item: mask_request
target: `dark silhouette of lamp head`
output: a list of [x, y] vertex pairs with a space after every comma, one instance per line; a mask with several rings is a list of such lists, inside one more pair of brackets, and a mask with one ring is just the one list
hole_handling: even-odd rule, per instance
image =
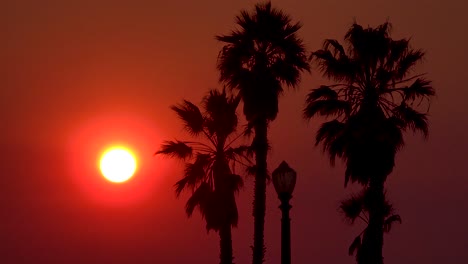
[[272, 179], [274, 187], [277, 193], [280, 200], [286, 199], [289, 200], [292, 196], [293, 191], [295, 187], [297, 174], [285, 161], [281, 161], [283, 162], [273, 171], [272, 175]]

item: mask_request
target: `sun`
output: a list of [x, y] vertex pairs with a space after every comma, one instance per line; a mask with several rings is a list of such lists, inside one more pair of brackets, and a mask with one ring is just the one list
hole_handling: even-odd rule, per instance
[[108, 180], [115, 183], [122, 183], [130, 179], [134, 174], [136, 170], [137, 164], [135, 157], [130, 150], [122, 147], [113, 147], [104, 152], [101, 158], [99, 163], [101, 172], [104, 177]]

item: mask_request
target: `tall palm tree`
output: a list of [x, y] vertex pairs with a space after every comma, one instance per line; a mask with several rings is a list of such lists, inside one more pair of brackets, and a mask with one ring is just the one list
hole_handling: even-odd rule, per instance
[[431, 98], [435, 93], [430, 81], [425, 78], [423, 74], [412, 74], [414, 68], [424, 57], [424, 51], [411, 48], [409, 39], [393, 40], [390, 36], [391, 25], [387, 22], [375, 28], [366, 28], [354, 23], [345, 35], [346, 49], [335, 39], [325, 39], [323, 48], [312, 53], [312, 58], [324, 76], [334, 81], [333, 85], [324, 85], [312, 90], [308, 95], [304, 112], [305, 118], [309, 119], [317, 115], [335, 118], [322, 124], [316, 135], [316, 144], [322, 144], [324, 151], [329, 154], [332, 166], [337, 156], [346, 162], [345, 187], [349, 180], [367, 187], [371, 202], [368, 206], [369, 218], [368, 226], [363, 234], [362, 249], [358, 259], [359, 264], [383, 264], [382, 252], [385, 212], [384, 184], [388, 175], [392, 172], [397, 151], [404, 145], [403, 132], [410, 130], [421, 133], [426, 137], [428, 133], [427, 110], [421, 111], [420, 107], [429, 106]]
[[268, 177], [267, 165], [268, 139], [268, 124], [276, 118], [278, 111], [278, 99], [283, 91], [283, 86], [296, 87], [300, 80], [300, 75], [303, 70], [309, 70], [309, 66], [302, 40], [298, 37], [297, 32], [301, 27], [301, 23], [292, 23], [291, 17], [281, 11], [272, 7], [270, 2], [257, 5], [252, 13], [244, 10], [235, 18], [238, 29], [233, 30], [229, 35], [220, 35], [215, 38], [225, 44], [219, 55], [218, 68], [221, 74], [220, 79], [233, 89], [237, 90], [244, 103], [243, 111], [249, 124], [253, 127], [255, 134], [252, 144], [255, 153], [256, 165], [253, 209], [254, 227], [253, 264], [263, 263], [265, 251], [264, 240], [264, 228], [266, 189], [266, 181]]
[[197, 207], [206, 222], [206, 229], [218, 232], [220, 239], [220, 264], [232, 264], [233, 258], [231, 228], [237, 226], [238, 216], [235, 194], [243, 184], [242, 178], [233, 172], [237, 162], [244, 164], [248, 159], [245, 152], [248, 148], [244, 146], [232, 147], [233, 143], [241, 136], [236, 134], [238, 119], [236, 111], [240, 99], [227, 96], [225, 91], [211, 90], [203, 102], [203, 113], [194, 103], [184, 100], [182, 104], [171, 107], [184, 123], [186, 130], [191, 136], [202, 139], [198, 141], [166, 141], [156, 153], [180, 159], [185, 161], [184, 177], [175, 184], [177, 197], [185, 190], [191, 190], [191, 195], [186, 204], [186, 212], [189, 218]]

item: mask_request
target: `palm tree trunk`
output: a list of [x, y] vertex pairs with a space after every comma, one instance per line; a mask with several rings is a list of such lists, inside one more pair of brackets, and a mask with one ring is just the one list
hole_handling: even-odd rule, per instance
[[[233, 260], [232, 240], [231, 229], [231, 220], [229, 216], [229, 209], [231, 201], [235, 207], [235, 201], [234, 194], [227, 188], [226, 183], [226, 176], [230, 174], [229, 165], [225, 161], [223, 155], [223, 150], [221, 147], [218, 151], [218, 156], [214, 163], [213, 169], [214, 175], [215, 193], [217, 193], [218, 202], [222, 200], [222, 204], [227, 207], [220, 208], [217, 213], [220, 218], [218, 221], [220, 221], [220, 225], [218, 233], [220, 238], [220, 264], [232, 264]], [[218, 143], [221, 142], [220, 146], [224, 145], [224, 139], [219, 139]]]
[[252, 144], [255, 150], [256, 168], [256, 173], [254, 187], [253, 215], [254, 219], [254, 234], [253, 257], [252, 264], [262, 264], [264, 261], [264, 257], [266, 249], [264, 245], [264, 224], [265, 218], [266, 196], [267, 163], [268, 141], [267, 135], [268, 129], [268, 124], [266, 119], [256, 121], [254, 127], [255, 133], [255, 137]]
[[383, 264], [383, 256], [382, 252], [383, 246], [383, 227], [385, 215], [384, 208], [385, 201], [384, 192], [384, 182], [379, 180], [371, 180], [369, 186], [369, 190], [371, 197], [371, 204], [369, 210], [369, 219], [368, 226], [363, 237], [362, 249], [357, 259], [359, 264]]
[[222, 226], [219, 231], [220, 243], [220, 264], [232, 264], [233, 262], [232, 238], [231, 233], [231, 225], [228, 223]]

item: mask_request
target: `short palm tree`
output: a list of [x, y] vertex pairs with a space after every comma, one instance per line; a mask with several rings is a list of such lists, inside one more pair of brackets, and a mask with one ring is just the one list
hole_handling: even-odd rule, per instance
[[220, 239], [220, 264], [232, 264], [233, 258], [231, 228], [237, 226], [238, 216], [235, 194], [243, 184], [242, 178], [233, 172], [237, 162], [243, 163], [248, 162], [245, 152], [248, 148], [244, 146], [232, 147], [233, 143], [241, 136], [236, 134], [236, 130], [238, 123], [236, 109], [240, 100], [226, 95], [225, 91], [211, 90], [203, 102], [203, 114], [195, 104], [185, 100], [181, 104], [171, 107], [185, 124], [185, 128], [190, 135], [202, 139], [198, 141], [166, 141], [156, 153], [180, 159], [185, 161], [185, 169], [183, 178], [176, 183], [176, 193], [178, 197], [184, 189], [191, 191], [191, 195], [186, 204], [186, 213], [190, 217], [197, 206], [205, 220], [207, 230], [213, 230], [219, 233]]
[[337, 156], [346, 162], [345, 185], [350, 181], [359, 183], [369, 188], [368, 192], [372, 199], [368, 206], [369, 222], [363, 237], [362, 247], [368, 249], [358, 259], [360, 264], [383, 264], [382, 251], [383, 243], [384, 209], [384, 184], [388, 175], [392, 172], [397, 151], [404, 145], [403, 132], [409, 130], [422, 132], [425, 137], [428, 133], [427, 114], [418, 109], [425, 105], [429, 105], [431, 97], [435, 95], [431, 82], [426, 79], [423, 74], [413, 75], [414, 66], [424, 58], [424, 51], [412, 49], [408, 39], [394, 40], [390, 37], [390, 23], [385, 23], [375, 28], [365, 28], [355, 23], [345, 35], [346, 49], [336, 40], [330, 39], [325, 40], [323, 48], [312, 53], [312, 58], [324, 76], [334, 81], [333, 85], [324, 85], [311, 91], [308, 95], [304, 112], [305, 118], [309, 119], [317, 115], [335, 118], [322, 124], [316, 135], [316, 144], [322, 144], [324, 151], [328, 152], [332, 166]]
[[266, 189], [266, 183], [268, 176], [267, 166], [268, 138], [268, 124], [276, 118], [278, 111], [278, 99], [283, 91], [283, 86], [296, 87], [300, 80], [300, 75], [303, 70], [309, 70], [309, 66], [302, 40], [298, 37], [297, 32], [302, 26], [298, 23], [292, 23], [291, 18], [280, 10], [271, 7], [271, 2], [263, 4], [257, 4], [253, 13], [243, 10], [236, 18], [237, 29], [226, 35], [217, 36], [216, 38], [225, 44], [219, 56], [218, 65], [221, 75], [220, 79], [233, 89], [237, 90], [244, 103], [243, 111], [249, 124], [253, 127], [255, 134], [252, 145], [256, 160], [256, 165], [253, 209], [254, 227], [253, 264], [263, 263], [265, 251], [264, 240], [264, 228]]

